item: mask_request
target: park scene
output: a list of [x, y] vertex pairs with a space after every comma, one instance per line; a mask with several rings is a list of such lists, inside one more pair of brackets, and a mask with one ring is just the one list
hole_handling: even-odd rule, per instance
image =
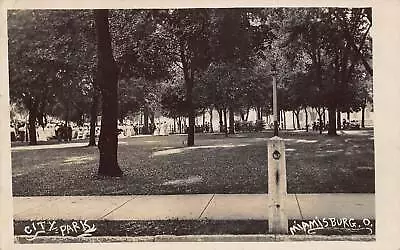
[[101, 236], [108, 241], [207, 241], [375, 240], [375, 197], [374, 130], [372, 47], [372, 16], [370, 8], [212, 8], [206, 9], [42, 10], [8, 10], [8, 43], [12, 185], [14, 212], [14, 231], [17, 243], [64, 242], [97, 242]]

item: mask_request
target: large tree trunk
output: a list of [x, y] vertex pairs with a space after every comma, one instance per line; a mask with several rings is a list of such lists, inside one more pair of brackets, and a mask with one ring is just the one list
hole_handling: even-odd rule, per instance
[[154, 111], [150, 111], [150, 123], [149, 134], [154, 134], [156, 127], [155, 120], [155, 116]]
[[113, 54], [111, 44], [111, 35], [109, 29], [108, 10], [100, 9], [102, 10], [95, 10], [95, 15], [97, 38], [97, 56], [98, 60], [97, 71], [98, 75], [97, 77], [102, 96], [102, 115], [100, 136], [98, 146], [100, 153], [100, 158], [98, 174], [106, 176], [121, 176], [122, 172], [118, 164], [117, 155], [118, 145], [117, 130], [118, 108], [118, 69], [113, 57]]
[[296, 128], [295, 121], [295, 111], [292, 111], [292, 118], [293, 130], [297, 129]]
[[219, 121], [220, 128], [219, 131], [222, 132], [223, 132], [224, 125], [223, 122], [223, 116], [222, 111], [223, 113], [222, 109], [218, 109]]
[[68, 127], [69, 120], [70, 106], [70, 102], [68, 98], [66, 106], [66, 111], [64, 119], [65, 121], [65, 125], [63, 126]]
[[89, 141], [89, 146], [95, 146], [96, 144], [96, 137], [95, 132], [97, 120], [98, 93], [94, 82], [93, 84], [93, 94], [91, 110], [90, 132]]
[[144, 120], [142, 134], [147, 134], [151, 133], [148, 131], [150, 131], [149, 126], [149, 111], [147, 107], [145, 107], [144, 110], [143, 118]]
[[230, 107], [229, 110], [229, 134], [233, 134], [235, 133], [234, 128], [234, 112], [232, 107]]
[[341, 114], [340, 110], [337, 110], [337, 129], [340, 130], [342, 129], [341, 122]]
[[350, 112], [347, 112], [347, 120], [350, 121]]
[[248, 120], [250, 109], [250, 107], [248, 107], [246, 111], [246, 114], [245, 121], [249, 121]]
[[361, 127], [364, 128], [365, 128], [365, 111], [366, 107], [364, 106], [362, 106], [362, 112]]
[[182, 119], [180, 116], [178, 120], [179, 129], [179, 133], [182, 134]]
[[245, 121], [245, 114], [244, 111], [243, 113], [241, 109], [240, 114], [240, 119], [241, 121]]
[[194, 79], [193, 75], [194, 73], [189, 62], [190, 62], [190, 60], [187, 56], [185, 52], [185, 46], [184, 42], [181, 41], [179, 49], [180, 49], [180, 58], [182, 63], [186, 90], [186, 103], [188, 111], [187, 114], [189, 121], [187, 144], [189, 147], [194, 145], [195, 123], [195, 108], [193, 104], [193, 97], [192, 99], [193, 91]]
[[173, 132], [175, 135], [176, 131], [176, 117], [174, 117], [173, 120], [174, 120], [173, 125]]
[[194, 145], [195, 124], [195, 111], [193, 105], [192, 95], [193, 89], [193, 82], [191, 78], [188, 83], [187, 81], [187, 99], [189, 111], [188, 114], [189, 121], [188, 136], [187, 142], [189, 147]]
[[261, 118], [261, 108], [259, 107], [256, 108], [257, 116], [257, 120], [260, 120]]
[[34, 102], [30, 105], [29, 110], [29, 122], [28, 126], [29, 134], [29, 145], [37, 145], [37, 139], [36, 128], [37, 110], [37, 106], [36, 102]]
[[295, 113], [296, 117], [296, 121], [298, 129], [301, 129], [300, 120], [299, 118], [300, 110], [299, 110]]
[[[149, 115], [150, 113], [150, 121], [153, 126], [155, 123], [155, 115], [153, 111], [150, 111]], [[154, 131], [150, 131], [151, 133]]]
[[329, 109], [328, 107], [329, 122], [328, 135], [334, 136], [338, 135], [336, 133], [336, 112], [335, 108], [330, 107]]
[[319, 124], [318, 128], [319, 130], [319, 134], [322, 134], [323, 126], [322, 120], [323, 116], [323, 112], [324, 112], [322, 108], [316, 108], [318, 114], [319, 120]]

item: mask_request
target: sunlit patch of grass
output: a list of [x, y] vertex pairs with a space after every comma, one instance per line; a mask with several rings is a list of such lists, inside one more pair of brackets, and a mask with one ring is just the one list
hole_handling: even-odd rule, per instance
[[250, 145], [248, 144], [235, 144], [231, 143], [231, 144], [209, 145], [203, 146], [195, 146], [189, 147], [175, 148], [169, 149], [153, 152], [152, 156], [162, 156], [182, 153], [191, 150], [202, 149], [227, 148], [242, 147]]
[[183, 179], [178, 179], [164, 182], [162, 185], [179, 185], [183, 186], [184, 185], [188, 185], [193, 184], [200, 183], [202, 182], [202, 178], [197, 176], [190, 176], [190, 177]]
[[73, 156], [71, 157], [67, 157], [63, 162], [64, 165], [73, 164], [84, 164], [90, 161], [94, 161], [95, 159], [95, 157], [91, 156]]

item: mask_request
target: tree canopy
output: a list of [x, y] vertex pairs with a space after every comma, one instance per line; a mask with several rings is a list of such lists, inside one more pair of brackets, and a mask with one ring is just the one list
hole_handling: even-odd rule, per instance
[[[66, 121], [84, 122], [88, 114], [97, 118], [96, 104], [101, 91], [102, 115], [108, 102], [103, 98], [109, 94], [117, 99], [117, 106], [111, 109], [120, 120], [131, 114], [144, 113], [146, 127], [156, 111], [172, 118], [187, 117], [189, 121], [187, 145], [194, 146], [195, 117], [209, 108], [228, 111], [230, 118], [249, 109], [270, 112], [272, 104], [271, 95], [272, 69], [276, 69], [279, 92], [279, 109], [298, 113], [303, 109], [312, 108], [329, 111], [329, 135], [336, 135], [336, 112], [353, 112], [365, 109], [366, 103], [372, 102], [372, 39], [370, 35], [372, 17], [370, 8], [247, 8], [213, 9], [198, 9], [112, 10], [106, 13], [90, 10], [9, 10], [8, 15], [10, 96], [12, 102], [27, 110], [32, 137], [31, 143], [36, 144], [34, 129], [36, 124], [45, 125], [48, 114]], [[109, 69], [104, 65], [111, 65], [115, 71], [107, 73]], [[108, 116], [114, 122], [114, 114], [109, 110]], [[108, 135], [114, 125], [108, 125]], [[107, 85], [108, 80], [116, 83]], [[94, 13], [98, 14], [97, 24]], [[116, 93], [110, 86], [117, 88]], [[95, 47], [101, 45], [109, 48]]]

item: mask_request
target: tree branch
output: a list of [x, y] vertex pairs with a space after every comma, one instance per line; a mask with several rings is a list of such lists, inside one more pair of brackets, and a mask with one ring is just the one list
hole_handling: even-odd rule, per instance
[[372, 25], [372, 22], [370, 22], [369, 26], [366, 32], [363, 37], [363, 39], [361, 42], [360, 47], [357, 46], [353, 38], [352, 37], [347, 24], [343, 15], [342, 14], [338, 14], [338, 18], [341, 22], [345, 32], [345, 37], [346, 39], [349, 43], [353, 50], [355, 54], [361, 61], [368, 73], [372, 76], [373, 74], [373, 70], [364, 57], [361, 52], [362, 46], [365, 42], [368, 33]]

